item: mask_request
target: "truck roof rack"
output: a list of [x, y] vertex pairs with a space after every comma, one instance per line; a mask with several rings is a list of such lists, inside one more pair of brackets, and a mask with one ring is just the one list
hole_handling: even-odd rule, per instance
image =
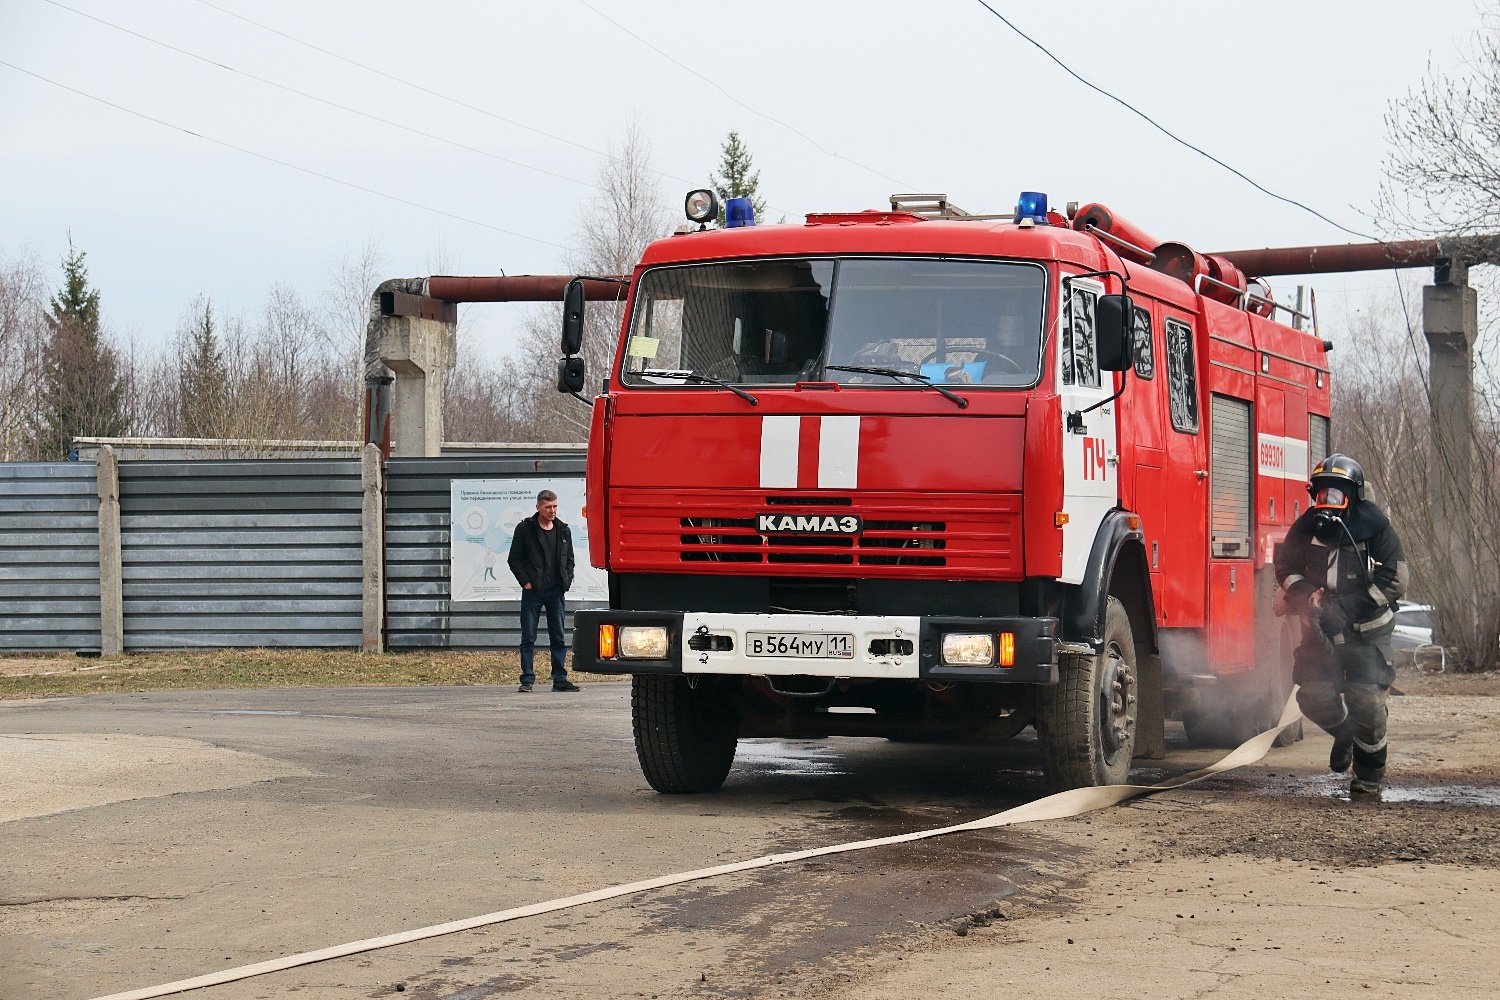
[[949, 202], [945, 193], [900, 193], [889, 196], [891, 211], [901, 211], [931, 219], [970, 221], [1003, 220], [1012, 220], [1015, 216], [1011, 213], [999, 214], [972, 214]]

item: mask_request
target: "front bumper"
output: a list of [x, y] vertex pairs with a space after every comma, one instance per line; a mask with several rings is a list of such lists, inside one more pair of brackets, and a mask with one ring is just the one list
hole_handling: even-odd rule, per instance
[[[710, 674], [760, 676], [813, 676], [856, 679], [912, 679], [1053, 684], [1057, 682], [1058, 622], [1055, 618], [720, 613], [581, 610], [574, 614], [574, 667], [585, 672], [623, 674]], [[948, 632], [1011, 632], [1015, 637], [1014, 666], [957, 666], [940, 663], [942, 636]], [[748, 655], [749, 634], [853, 635], [852, 655], [841, 658]], [[599, 658], [598, 627], [605, 624], [620, 626], [661, 626], [668, 630], [668, 654], [663, 660]]]

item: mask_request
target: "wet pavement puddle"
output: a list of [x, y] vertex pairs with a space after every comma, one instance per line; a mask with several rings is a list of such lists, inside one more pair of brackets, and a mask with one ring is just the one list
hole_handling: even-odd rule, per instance
[[746, 739], [739, 742], [736, 753], [735, 766], [763, 774], [783, 776], [790, 775], [833, 776], [848, 774], [842, 768], [845, 756], [832, 746], [820, 741], [795, 741]]
[[[1272, 774], [1257, 778], [1253, 776], [1214, 779], [1200, 785], [1204, 790], [1223, 792], [1238, 796], [1350, 800], [1349, 775], [1328, 773], [1307, 776], [1287, 775], [1282, 777]], [[1468, 784], [1416, 784], [1398, 779], [1388, 780], [1378, 801], [1387, 804], [1403, 803], [1441, 805], [1480, 808], [1500, 808], [1500, 786], [1484, 786]]]

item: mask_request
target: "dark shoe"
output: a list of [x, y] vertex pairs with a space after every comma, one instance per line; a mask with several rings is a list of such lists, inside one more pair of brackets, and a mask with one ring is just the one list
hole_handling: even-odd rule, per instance
[[1382, 790], [1382, 782], [1356, 778], [1351, 781], [1349, 792], [1352, 799], [1372, 799], [1380, 797]]
[[1335, 773], [1346, 773], [1352, 765], [1354, 748], [1352, 740], [1348, 739], [1336, 739], [1333, 744], [1329, 761], [1329, 769]]
[[579, 686], [567, 680], [554, 682], [552, 689], [555, 692], [576, 692], [582, 690]]
[[529, 683], [521, 683], [517, 689], [517, 693], [533, 693], [533, 685]]

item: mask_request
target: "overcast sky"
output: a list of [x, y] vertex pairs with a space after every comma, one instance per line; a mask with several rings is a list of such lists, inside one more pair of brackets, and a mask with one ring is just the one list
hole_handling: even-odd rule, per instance
[[[728, 129], [738, 130], [753, 155], [773, 217], [883, 206], [894, 190], [944, 192], [968, 211], [1010, 211], [1020, 189], [1047, 191], [1053, 203], [1101, 201], [1161, 239], [1181, 240], [1203, 251], [1354, 240], [1303, 210], [1278, 202], [1081, 84], [974, 0], [760, 0], [754, 3], [673, 0], [334, 2], [323, 0], [0, 0], [0, 59], [54, 83], [0, 65], [0, 254], [33, 250], [51, 267], [67, 252], [67, 233], [85, 251], [112, 330], [160, 344], [194, 295], [210, 294], [221, 310], [256, 312], [273, 281], [316, 297], [337, 258], [374, 239], [389, 277], [423, 275], [442, 262], [456, 274], [555, 273], [606, 149], [633, 116], [652, 143], [664, 199], [675, 211], [687, 189], [704, 184]], [[1081, 75], [1272, 190], [1308, 204], [1350, 228], [1368, 232], [1385, 148], [1383, 113], [1434, 65], [1456, 67], [1480, 18], [1473, 0], [1013, 3], [991, 4]], [[1327, 335], [1346, 309], [1367, 308], [1391, 277], [1367, 274], [1316, 279]], [[518, 306], [488, 306], [475, 315], [476, 330], [497, 353], [511, 347]], [[426, 138], [261, 82], [270, 81], [448, 141]], [[397, 82], [298, 42], [305, 42], [478, 109]]]

